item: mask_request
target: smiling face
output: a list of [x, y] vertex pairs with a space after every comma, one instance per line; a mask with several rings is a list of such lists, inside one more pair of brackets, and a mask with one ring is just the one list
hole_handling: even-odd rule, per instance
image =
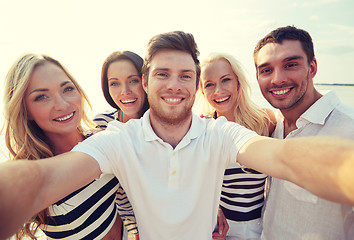
[[159, 121], [170, 124], [178, 124], [185, 121], [190, 121], [192, 114], [191, 110], [194, 103], [196, 90], [196, 67], [192, 57], [189, 53], [177, 50], [169, 50], [167, 49], [158, 51], [153, 57], [151, 61], [148, 79], [144, 78], [143, 83], [144, 88], [148, 95], [151, 110], [150, 117]]
[[301, 104], [310, 105], [313, 98], [311, 96], [314, 90], [312, 79], [316, 75], [317, 69], [317, 63], [315, 58], [309, 65], [308, 62], [307, 57], [301, 46], [301, 42], [294, 40], [284, 40], [281, 44], [273, 43], [269, 43], [261, 48], [256, 58], [257, 74], [258, 82], [263, 95], [273, 107], [283, 110], [289, 109], [300, 105]]
[[58, 135], [75, 133], [80, 123], [82, 114], [81, 96], [73, 83], [64, 72], [64, 71], [54, 64], [48, 62], [42, 65], [37, 66], [31, 75], [28, 87], [25, 93], [25, 103], [29, 119], [34, 120], [49, 138], [53, 134]]
[[142, 86], [142, 82], [137, 70], [131, 61], [127, 60], [119, 60], [110, 64], [107, 71], [107, 75], [108, 83], [109, 93], [116, 104], [119, 108], [123, 111], [125, 119], [136, 118], [140, 118], [142, 115], [142, 110], [146, 97], [144, 90]]
[[237, 103], [238, 85], [238, 77], [234, 72], [229, 62], [225, 59], [221, 58], [206, 64], [202, 67], [201, 76], [201, 80], [202, 92], [205, 96], [207, 100], [215, 109], [219, 117], [220, 116], [224, 116], [228, 118], [233, 118], [234, 110]]

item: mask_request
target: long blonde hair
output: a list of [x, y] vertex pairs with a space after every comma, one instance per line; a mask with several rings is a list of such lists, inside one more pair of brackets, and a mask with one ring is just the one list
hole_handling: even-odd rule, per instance
[[[269, 136], [269, 125], [271, 121], [266, 111], [258, 106], [252, 101], [250, 97], [251, 93], [251, 89], [241, 64], [232, 56], [227, 54], [221, 53], [212, 53], [201, 63], [201, 69], [207, 65], [213, 62], [221, 59], [225, 59], [231, 65], [232, 69], [238, 78], [238, 89], [236, 103], [237, 103], [234, 109], [235, 122], [252, 130], [256, 132], [260, 135]], [[216, 110], [208, 102], [204, 100], [203, 103], [203, 111], [208, 114], [212, 115]], [[200, 92], [202, 88], [202, 81], [200, 81], [199, 90]]]
[[[54, 64], [63, 70], [64, 72], [73, 83], [81, 96], [82, 102], [82, 116], [81, 123], [77, 129], [79, 133], [85, 135], [94, 124], [87, 115], [87, 110], [91, 110], [92, 108], [87, 96], [78, 83], [60, 62], [46, 55], [28, 53], [18, 58], [8, 71], [6, 78], [4, 97], [4, 104], [5, 122], [2, 130], [5, 130], [5, 139], [6, 145], [9, 151], [9, 160], [24, 159], [33, 160], [50, 157], [54, 155], [48, 143], [50, 143], [44, 133], [35, 122], [29, 120], [24, 97], [25, 92], [28, 87], [31, 75], [37, 67], [49, 62]], [[36, 239], [35, 234], [41, 224], [45, 224], [44, 220], [48, 215], [48, 209], [45, 209], [28, 221], [17, 233], [17, 238], [20, 239], [26, 235], [32, 239]], [[33, 222], [35, 227], [32, 226]]]

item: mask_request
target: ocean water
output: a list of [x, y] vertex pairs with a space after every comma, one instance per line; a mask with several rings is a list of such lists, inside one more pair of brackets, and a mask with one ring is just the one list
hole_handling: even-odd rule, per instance
[[[329, 91], [334, 91], [340, 99], [341, 101], [354, 108], [354, 86], [329, 85], [316, 85], [316, 89], [318, 89], [321, 93], [325, 93]], [[259, 86], [252, 85], [252, 99], [259, 105], [263, 107], [267, 107], [271, 109], [275, 110], [272, 106], [268, 104], [268, 103], [263, 97], [258, 87]], [[0, 162], [6, 160], [8, 155], [5, 144], [3, 134], [1, 134], [0, 137]], [[1, 115], [0, 120], [1, 125], [3, 122], [3, 115]], [[2, 104], [1, 102], [0, 105], [1, 109], [3, 109]]]

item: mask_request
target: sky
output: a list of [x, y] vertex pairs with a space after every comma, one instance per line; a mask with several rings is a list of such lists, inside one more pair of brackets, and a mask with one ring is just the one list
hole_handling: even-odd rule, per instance
[[176, 1], [160, 0], [139, 1], [87, 0], [0, 0], [0, 78], [1, 84], [0, 98], [3, 98], [4, 79], [8, 70], [14, 61], [25, 52], [45, 53], [61, 61], [80, 83], [88, 95], [93, 106], [93, 114], [109, 108], [102, 95], [100, 84], [100, 73], [103, 61], [111, 52], [119, 50], [129, 50], [137, 53], [143, 57], [148, 40], [156, 34], [177, 30], [193, 33], [199, 48], [201, 60], [211, 52], [226, 52], [236, 57], [244, 66], [255, 94], [259, 97], [259, 90], [256, 82], [254, 65], [252, 56], [254, 48], [258, 41], [273, 29], [283, 26], [293, 25], [309, 32], [313, 38], [318, 67], [315, 83], [354, 83], [354, 71], [350, 71], [354, 61], [354, 0], [332, 0], [290, 1], [276, 0], [272, 1], [254, 0], [180, 0]]

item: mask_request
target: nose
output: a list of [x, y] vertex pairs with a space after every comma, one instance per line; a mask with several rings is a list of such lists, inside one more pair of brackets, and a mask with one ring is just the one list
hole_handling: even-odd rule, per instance
[[181, 83], [179, 79], [179, 76], [171, 76], [169, 79], [167, 85], [168, 83], [168, 89], [176, 91], [181, 89]]
[[221, 85], [222, 84], [217, 83], [215, 87], [215, 93], [219, 93], [223, 91], [223, 89]]
[[279, 85], [283, 84], [286, 80], [286, 74], [280, 69], [274, 69], [273, 78], [271, 79], [271, 83], [275, 85]]
[[130, 84], [122, 84], [122, 87], [121, 94], [127, 95], [127, 94], [131, 93], [131, 89], [129, 85]]
[[66, 108], [68, 105], [69, 107], [69, 105], [68, 101], [61, 95], [59, 94], [55, 96], [55, 104], [54, 108], [57, 110], [62, 110]]

